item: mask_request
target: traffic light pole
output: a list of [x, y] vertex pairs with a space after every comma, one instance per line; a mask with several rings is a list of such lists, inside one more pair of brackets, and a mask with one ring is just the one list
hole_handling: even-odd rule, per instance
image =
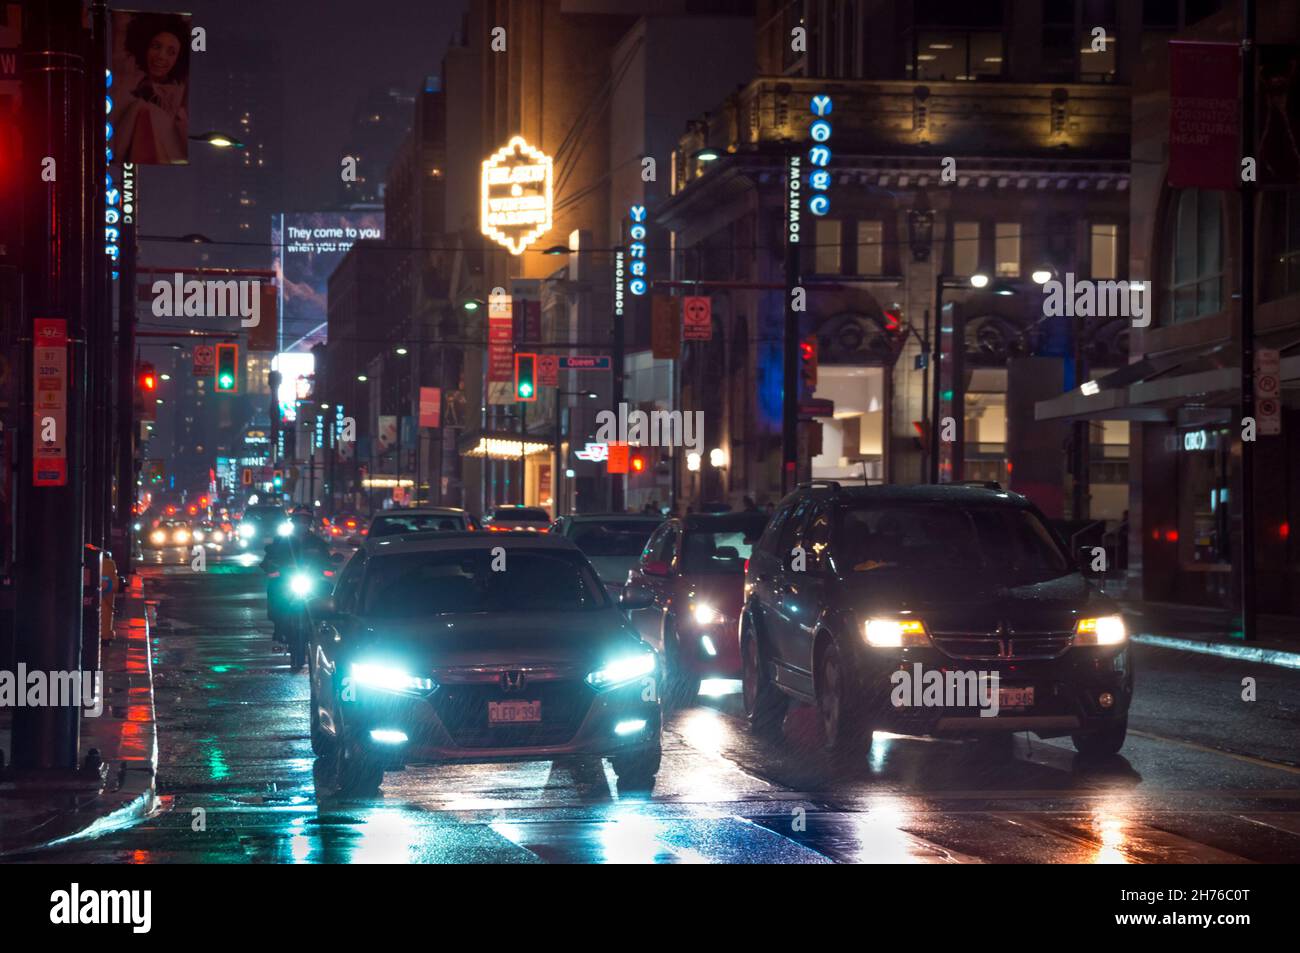
[[[25, 281], [23, 321], [25, 383], [19, 427], [19, 470], [17, 482], [17, 536], [21, 549], [17, 562], [16, 659], [31, 672], [44, 672], [47, 678], [79, 671], [81, 659], [84, 471], [83, 426], [86, 401], [86, 287], [81, 245], [90, 232], [84, 190], [88, 187], [83, 125], [86, 115], [80, 0], [48, 0], [25, 6], [21, 84], [25, 119], [22, 178], [33, 198], [24, 204], [23, 234]], [[78, 763], [80, 698], [48, 699], [52, 704], [15, 707], [11, 729], [14, 767], [42, 771], [74, 770]], [[38, 327], [45, 331], [49, 319], [64, 321], [66, 362], [62, 373], [43, 365], [44, 376], [62, 380], [62, 422], [44, 387], [39, 406], [35, 392]], [[57, 174], [52, 182], [41, 177], [48, 158], [54, 161]], [[38, 485], [36, 443], [42, 443], [41, 481]], [[56, 463], [62, 475], [51, 478]], [[50, 457], [61, 448], [61, 460]]]
[[[121, 244], [118, 285], [117, 394], [116, 422], [117, 441], [117, 504], [115, 514], [115, 560], [120, 576], [129, 577], [132, 571], [132, 532], [137, 474], [134, 413], [136, 379], [135, 368], [136, 335], [135, 292], [137, 247], [136, 212], [138, 205], [138, 179], [134, 166], [124, 166], [122, 172], [122, 214], [120, 222]], [[125, 210], [128, 195], [132, 203], [130, 215]]]
[[793, 490], [797, 482], [798, 468], [798, 416], [800, 328], [799, 313], [793, 309], [793, 292], [800, 284], [800, 250], [798, 226], [802, 203], [798, 150], [792, 147], [786, 154], [786, 176], [787, 212], [784, 272], [785, 286], [783, 348], [782, 457], [782, 474], [781, 483], [783, 495]]

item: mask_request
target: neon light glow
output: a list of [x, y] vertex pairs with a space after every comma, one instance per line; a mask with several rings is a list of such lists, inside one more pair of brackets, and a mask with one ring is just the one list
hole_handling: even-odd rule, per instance
[[521, 255], [527, 247], [551, 229], [553, 222], [553, 165], [551, 157], [532, 146], [521, 136], [515, 136], [504, 146], [484, 161], [481, 179], [481, 232], [503, 246], [514, 255]]

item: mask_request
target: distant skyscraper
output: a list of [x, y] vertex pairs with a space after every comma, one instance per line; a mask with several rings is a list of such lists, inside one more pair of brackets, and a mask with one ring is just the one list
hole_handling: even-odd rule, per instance
[[413, 94], [388, 87], [377, 87], [365, 94], [355, 109], [351, 128], [342, 155], [356, 159], [356, 181], [340, 181], [339, 199], [343, 205], [381, 203], [383, 198], [383, 187], [388, 168], [403, 138], [410, 129], [414, 103]]

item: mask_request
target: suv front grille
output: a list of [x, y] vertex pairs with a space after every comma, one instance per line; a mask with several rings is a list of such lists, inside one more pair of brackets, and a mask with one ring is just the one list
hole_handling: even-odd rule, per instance
[[1064, 654], [1070, 647], [1073, 637], [1073, 630], [1027, 631], [1006, 630], [990, 632], [950, 631], [932, 631], [931, 636], [934, 644], [949, 657], [963, 659], [1005, 659], [1009, 660], [1054, 659]]
[[[574, 736], [590, 708], [594, 695], [586, 683], [570, 680], [528, 683], [521, 691], [508, 693], [495, 683], [441, 685], [431, 700], [436, 713], [457, 746], [469, 748], [545, 747], [565, 744]], [[541, 701], [541, 722], [530, 724], [491, 726], [488, 721], [488, 702], [519, 701]]]

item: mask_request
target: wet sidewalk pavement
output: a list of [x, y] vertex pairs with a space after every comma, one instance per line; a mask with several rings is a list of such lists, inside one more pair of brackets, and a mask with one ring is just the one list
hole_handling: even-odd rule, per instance
[[1258, 616], [1256, 641], [1243, 641], [1239, 614], [1230, 610], [1173, 603], [1121, 600], [1133, 641], [1142, 644], [1234, 659], [1300, 669], [1300, 617], [1262, 614]]
[[[25, 777], [22, 772], [0, 772], [0, 857], [105, 832], [137, 821], [154, 810], [156, 798], [155, 778], [158, 758], [150, 638], [150, 608], [145, 602], [142, 577], [137, 574], [125, 595], [114, 625], [115, 638], [102, 646], [103, 708], [97, 717], [82, 714], [79, 761], [84, 766], [90, 753], [96, 750], [107, 771], [102, 790], [75, 778], [70, 771], [65, 781]], [[0, 708], [0, 751], [10, 758], [13, 707]]]

